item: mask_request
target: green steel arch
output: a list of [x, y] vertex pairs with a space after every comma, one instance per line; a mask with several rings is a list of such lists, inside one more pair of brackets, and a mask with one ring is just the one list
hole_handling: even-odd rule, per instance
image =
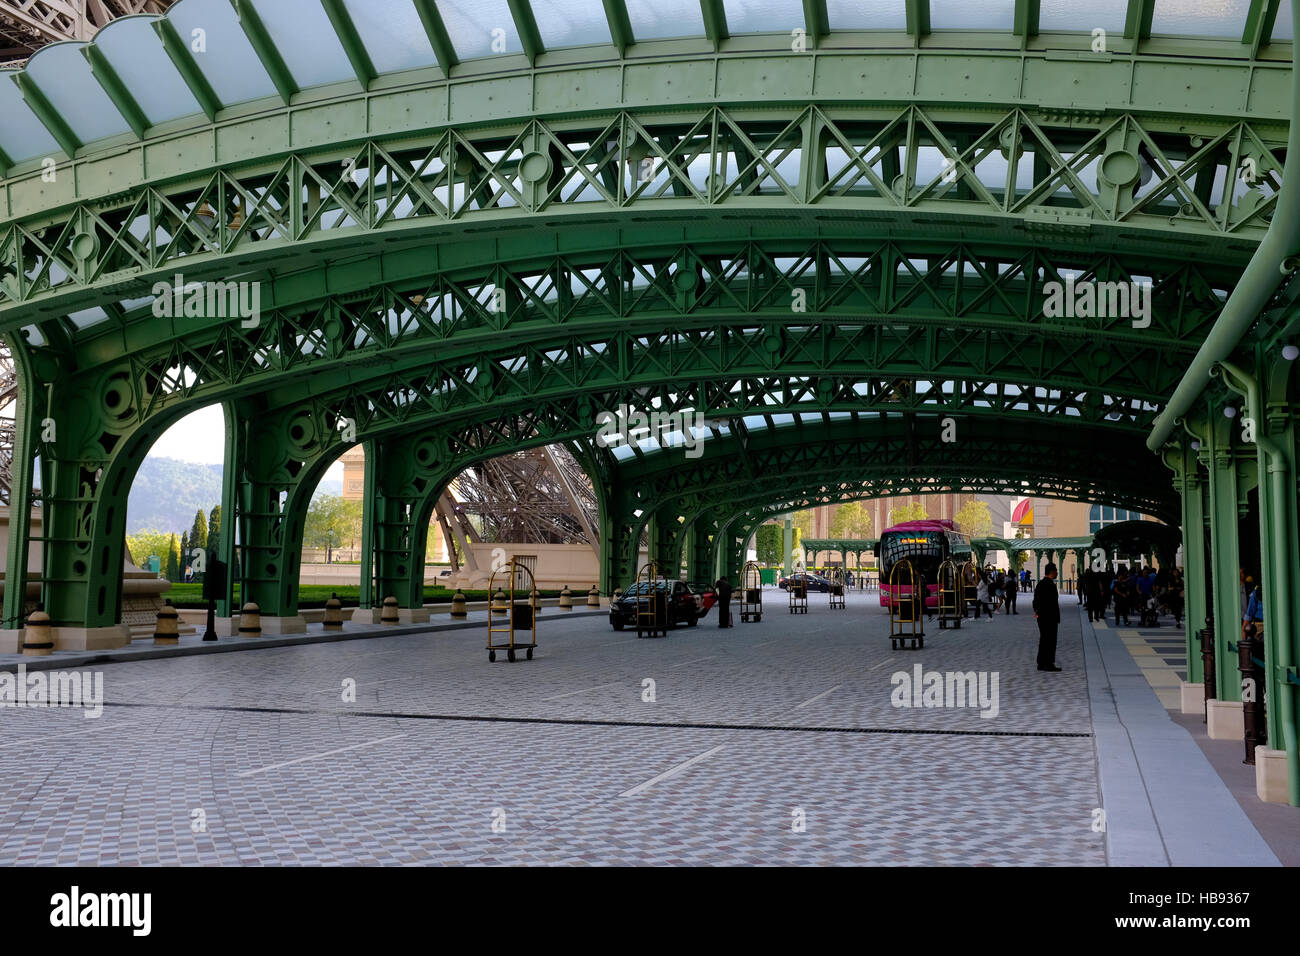
[[[1269, 593], [1295, 594], [1288, 556], [1296, 553], [1294, 362], [1287, 347], [1299, 333], [1300, 201], [1283, 184], [1293, 126], [1292, 30], [1277, 0], [1252, 0], [1191, 19], [1153, 0], [1129, 0], [1123, 16], [1024, 1], [974, 11], [918, 0], [880, 6], [877, 22], [827, 0], [774, 0], [761, 19], [746, 0], [651, 5], [624, 0], [573, 5], [564, 20], [510, 0], [494, 25], [437, 0], [366, 4], [343, 0], [181, 0], [163, 17], [122, 17], [86, 43], [55, 43], [0, 79], [0, 329], [19, 373], [12, 500], [43, 507], [44, 595], [57, 624], [93, 642], [113, 640], [127, 490], [144, 455], [166, 426], [198, 407], [219, 402], [227, 411], [225, 510], [239, 530], [241, 586], [273, 616], [294, 616], [303, 514], [319, 476], [351, 442], [367, 443], [367, 552], [374, 588], [413, 604], [432, 503], [455, 471], [485, 456], [564, 441], [592, 475], [601, 506], [603, 586], [625, 581], [643, 531], [655, 553], [730, 569], [753, 525], [775, 510], [907, 489], [1012, 490], [1111, 502], [1210, 530], [1217, 629], [1228, 634], [1238, 504], [1257, 499]], [[596, 444], [597, 416], [622, 404], [704, 414], [703, 452]], [[1268, 635], [1270, 730], [1286, 747], [1292, 802], [1300, 801], [1293, 689], [1297, 609], [1286, 604]], [[1151, 284], [1150, 315], [1054, 311], [1052, 284]], [[8, 567], [22, 567], [30, 534], [26, 508], [13, 509]], [[8, 576], [6, 630], [21, 625], [22, 576]], [[404, 32], [401, 49], [380, 40], [386, 16]], [[1208, 562], [1189, 548], [1189, 580]], [[1206, 601], [1189, 594], [1189, 625]], [[193, 282], [212, 298], [185, 298]]]

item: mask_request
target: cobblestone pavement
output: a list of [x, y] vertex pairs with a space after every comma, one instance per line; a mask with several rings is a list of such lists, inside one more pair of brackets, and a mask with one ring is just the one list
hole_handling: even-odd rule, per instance
[[[1103, 836], [1091, 830], [1098, 786], [1077, 615], [1064, 614], [1056, 675], [1036, 672], [1032, 613], [942, 631], [931, 624], [922, 650], [890, 652], [886, 619], [874, 596], [854, 594], [847, 609], [832, 611], [814, 595], [806, 617], [771, 602], [762, 622], [719, 631], [715, 617], [657, 640], [611, 630], [607, 620], [543, 612], [535, 660], [489, 664], [479, 629], [105, 665], [103, 715], [90, 721], [77, 709], [2, 709], [0, 715], [0, 864], [821, 864], [1104, 865]], [[892, 676], [922, 671], [997, 673], [997, 715], [981, 718], [981, 707], [895, 707]]]

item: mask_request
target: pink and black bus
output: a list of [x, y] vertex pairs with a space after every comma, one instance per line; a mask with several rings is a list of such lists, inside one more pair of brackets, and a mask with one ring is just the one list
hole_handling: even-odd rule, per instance
[[910, 559], [915, 570], [923, 575], [926, 586], [926, 606], [937, 607], [937, 585], [939, 565], [951, 557], [959, 566], [972, 557], [971, 538], [955, 529], [952, 521], [947, 519], [932, 520], [928, 519], [896, 524], [882, 532], [877, 552], [880, 570], [880, 601], [882, 607], [891, 607], [893, 600], [893, 590], [890, 584], [890, 577], [895, 563], [904, 557]]

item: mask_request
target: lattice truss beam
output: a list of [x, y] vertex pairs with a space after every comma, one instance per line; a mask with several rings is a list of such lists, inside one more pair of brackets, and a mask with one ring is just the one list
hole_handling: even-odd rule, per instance
[[[331, 297], [300, 313], [270, 313], [256, 330], [207, 321], [143, 319], [76, 341], [66, 324], [51, 322], [40, 327], [46, 344], [32, 350], [43, 377], [74, 367], [84, 382], [113, 377], [130, 383], [115, 427], [134, 427], [157, 413], [265, 390], [280, 406], [336, 391], [336, 412], [371, 427], [399, 425], [411, 417], [466, 412], [493, 403], [623, 382], [633, 385], [675, 380], [701, 411], [738, 408], [775, 389], [774, 405], [797, 404], [810, 394], [828, 405], [1021, 409], [1090, 421], [1125, 420], [1143, 428], [1180, 375], [1222, 307], [1236, 270], [1150, 261], [1141, 275], [1116, 256], [1025, 252], [1005, 258], [978, 255], [967, 246], [870, 242], [791, 245], [744, 243], [715, 251], [688, 246], [651, 254], [616, 253], [588, 263], [558, 256], [524, 273], [495, 268], [486, 282], [437, 277], [412, 291], [382, 286], [356, 298]], [[1067, 278], [1153, 283], [1151, 325], [1141, 330], [1120, 316], [1048, 319], [1043, 312], [1045, 282]], [[792, 311], [801, 294], [808, 312]]]
[[743, 212], [770, 217], [776, 209], [852, 211], [883, 223], [933, 233], [943, 222], [917, 216], [922, 211], [979, 220], [982, 236], [1072, 236], [1074, 242], [1149, 251], [1150, 241], [1177, 235], [1184, 256], [1243, 264], [1266, 229], [1281, 180], [1284, 129], [1264, 123], [1145, 119], [1129, 114], [1054, 114], [1015, 109], [980, 118], [933, 108], [835, 110], [809, 106], [801, 110], [705, 110], [692, 117], [621, 114], [596, 121], [530, 121], [511, 131], [462, 128], [318, 153], [290, 155], [246, 168], [230, 167], [182, 181], [133, 187], [98, 201], [79, 203], [0, 223], [0, 330], [31, 321], [22, 304], [42, 302], [69, 313], [102, 305], [113, 297], [146, 297], [154, 281], [183, 269], [187, 280], [269, 277], [299, 267], [306, 246], [345, 257], [359, 246], [373, 250], [372, 233], [392, 231], [397, 239], [460, 237], [483, 221], [499, 226], [539, 216], [573, 215], [569, 229], [616, 211], [637, 215], [698, 210], [711, 220]]
[[162, 14], [174, 0], [7, 0], [0, 8], [0, 66], [7, 68], [17, 66], [38, 49], [48, 43], [72, 40], [87, 41], [101, 28], [116, 17], [145, 13]]

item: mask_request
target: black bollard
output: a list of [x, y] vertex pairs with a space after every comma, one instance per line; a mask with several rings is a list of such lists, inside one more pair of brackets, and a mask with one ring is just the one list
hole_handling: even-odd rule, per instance
[[206, 642], [214, 642], [218, 640], [215, 630], [215, 610], [216, 604], [215, 600], [209, 599], [206, 618], [206, 629], [204, 634], [202, 640]]
[[[1213, 618], [1207, 615], [1205, 628], [1199, 632], [1201, 641], [1201, 653], [1203, 665], [1203, 671], [1204, 697], [1206, 701], [1217, 698], [1217, 688]], [[1208, 705], [1205, 707], [1205, 719], [1208, 720]]]
[[1243, 630], [1243, 637], [1238, 643], [1239, 669], [1242, 675], [1242, 691], [1245, 755], [1243, 763], [1253, 765], [1255, 761], [1255, 747], [1267, 744], [1267, 730], [1264, 706], [1265, 671], [1258, 662], [1264, 658], [1264, 642], [1256, 637], [1256, 625], [1248, 621]]

